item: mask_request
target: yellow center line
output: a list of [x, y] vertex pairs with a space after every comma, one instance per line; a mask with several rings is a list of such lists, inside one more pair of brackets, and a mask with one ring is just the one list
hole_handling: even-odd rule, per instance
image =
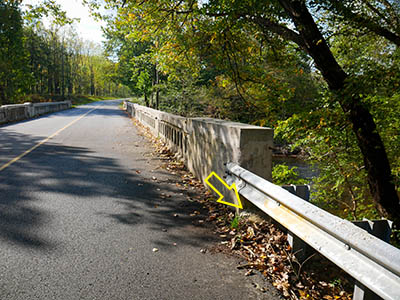
[[44, 139], [34, 146], [5, 164], [4, 165], [0, 167], [0, 172], [7, 168], [8, 167], [39, 147], [60, 133], [64, 130], [69, 127], [83, 118], [91, 112], [100, 107], [100, 105], [98, 105], [78, 118], [68, 124], [51, 135]]

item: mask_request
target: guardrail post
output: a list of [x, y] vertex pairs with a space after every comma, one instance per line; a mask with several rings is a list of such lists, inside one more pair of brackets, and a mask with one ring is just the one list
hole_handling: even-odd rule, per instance
[[[365, 230], [376, 237], [388, 243], [390, 242], [390, 239], [392, 222], [388, 220], [374, 220], [370, 221], [370, 220], [365, 219], [361, 221], [353, 221], [352, 223], [361, 228]], [[372, 291], [365, 286], [363, 284], [356, 280], [354, 288], [353, 296], [353, 300], [379, 300], [384, 299], [377, 295]]]
[[[311, 247], [309, 245], [289, 231], [287, 233], [287, 238], [288, 242], [292, 249], [292, 251], [295, 255], [297, 259], [300, 263], [305, 261], [312, 251]], [[308, 185], [286, 185], [281, 187], [308, 202], [310, 198], [310, 189]]]

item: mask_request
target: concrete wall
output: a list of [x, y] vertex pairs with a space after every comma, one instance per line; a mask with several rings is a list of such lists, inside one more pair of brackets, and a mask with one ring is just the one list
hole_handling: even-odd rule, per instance
[[65, 101], [61, 102], [55, 102], [37, 103], [31, 104], [33, 103], [29, 103], [10, 105], [4, 105], [0, 107], [0, 124], [2, 124], [10, 122], [19, 121], [39, 116], [48, 113], [55, 112], [71, 108], [71, 101]]
[[[250, 171], [266, 179], [271, 181], [272, 157], [271, 148], [273, 144], [273, 129], [255, 126], [246, 124], [209, 118], [185, 118], [124, 101], [124, 107], [130, 115], [149, 128], [154, 135], [163, 138], [169, 147], [173, 151], [184, 160], [185, 164], [193, 174], [204, 182], [205, 178], [214, 170], [222, 178], [225, 174], [225, 164], [229, 162], [235, 162]], [[211, 181], [222, 191], [222, 186], [215, 181]]]

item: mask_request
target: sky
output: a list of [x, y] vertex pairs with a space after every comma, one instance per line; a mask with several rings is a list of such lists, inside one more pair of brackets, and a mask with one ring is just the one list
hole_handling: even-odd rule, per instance
[[[102, 32], [101, 27], [102, 23], [95, 21], [93, 17], [90, 16], [89, 9], [85, 6], [82, 5], [81, 0], [56, 0], [57, 3], [61, 5], [63, 10], [67, 12], [67, 16], [70, 18], [79, 18], [81, 22], [75, 22], [74, 26], [77, 30], [79, 36], [85, 40], [92, 41], [96, 43], [100, 43], [105, 40], [102, 36]], [[36, 0], [24, 0], [22, 4], [36, 4], [39, 2]], [[44, 21], [44, 23], [46, 26], [48, 22]]]

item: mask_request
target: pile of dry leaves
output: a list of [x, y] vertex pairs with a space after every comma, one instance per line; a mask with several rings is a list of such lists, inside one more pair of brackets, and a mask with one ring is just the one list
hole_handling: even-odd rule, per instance
[[211, 192], [205, 189], [201, 182], [186, 170], [183, 163], [178, 160], [159, 139], [155, 138], [143, 125], [134, 122], [141, 130], [141, 134], [149, 138], [154, 146], [158, 157], [164, 161], [163, 167], [170, 172], [181, 177], [180, 187], [189, 190], [195, 189], [197, 196], [188, 197], [188, 201], [198, 201], [207, 210], [208, 216], [204, 221], [215, 223], [215, 232], [222, 239], [221, 244], [215, 247], [214, 251], [236, 254], [246, 259], [247, 263], [238, 266], [239, 269], [246, 269], [245, 275], [250, 276], [258, 272], [266, 276], [285, 298], [290, 299], [344, 299], [348, 300], [352, 298], [353, 284], [351, 278], [333, 264], [317, 254], [313, 254], [303, 263], [298, 262], [290, 246], [287, 242], [287, 235], [275, 224], [256, 216], [249, 214], [235, 216], [231, 209], [216, 202]]

